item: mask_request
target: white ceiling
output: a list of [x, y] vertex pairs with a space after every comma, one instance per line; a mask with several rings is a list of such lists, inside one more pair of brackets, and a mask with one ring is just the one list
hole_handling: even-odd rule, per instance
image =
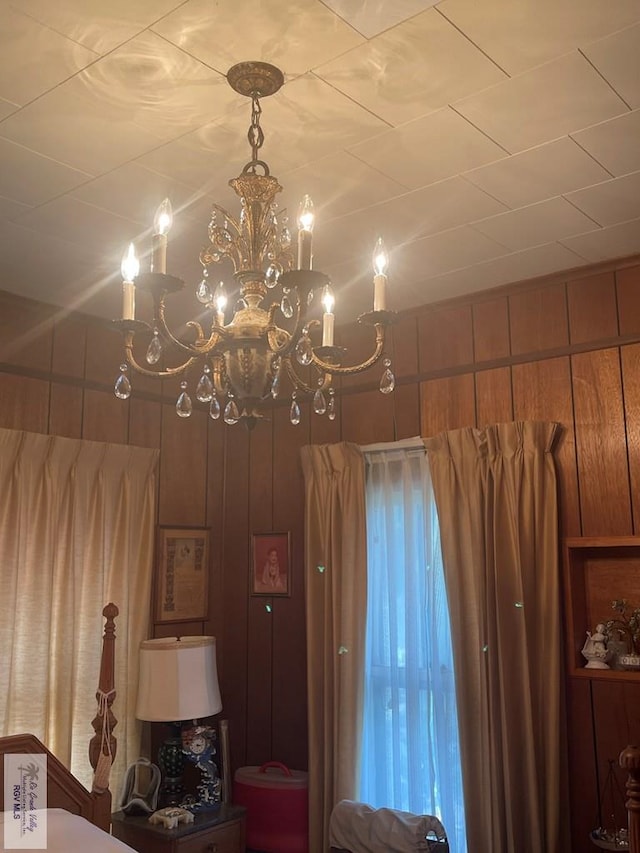
[[392, 251], [389, 306], [401, 309], [510, 282], [640, 252], [640, 0], [335, 0], [0, 0], [0, 289], [107, 316], [117, 316], [120, 305], [118, 266], [127, 243], [135, 239], [140, 253], [149, 249], [149, 227], [159, 201], [169, 195], [176, 213], [169, 246], [168, 271], [187, 280], [189, 298], [200, 277], [198, 254], [205, 242], [210, 203], [216, 200], [236, 213], [237, 199], [227, 184], [251, 157], [246, 137], [251, 104], [228, 87], [224, 74], [236, 61], [263, 60], [276, 64], [285, 74], [285, 87], [261, 104], [265, 143], [260, 154], [285, 187], [280, 204], [295, 214], [302, 193], [310, 193], [315, 204], [314, 266], [332, 275], [339, 322], [371, 307], [371, 251], [379, 233]]

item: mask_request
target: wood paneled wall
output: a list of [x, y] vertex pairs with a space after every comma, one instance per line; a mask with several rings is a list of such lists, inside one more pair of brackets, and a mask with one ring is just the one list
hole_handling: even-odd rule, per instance
[[[295, 428], [288, 422], [288, 406], [280, 403], [252, 432], [211, 421], [202, 410], [186, 421], [174, 415], [175, 383], [160, 390], [151, 382], [134, 380], [134, 395], [127, 403], [115, 399], [112, 388], [120, 358], [120, 339], [105, 325], [81, 316], [57, 316], [49, 307], [0, 294], [0, 426], [105, 441], [132, 443], [161, 449], [157, 523], [212, 527], [210, 621], [180, 627], [181, 634], [211, 632], [218, 637], [218, 660], [225, 717], [229, 717], [233, 767], [276, 759], [298, 769], [306, 768], [306, 682], [303, 559], [303, 483], [298, 451], [303, 444], [345, 440], [366, 444], [515, 419], [541, 419], [561, 422], [563, 429], [557, 452], [560, 486], [562, 536], [640, 534], [640, 258], [624, 262], [516, 285], [404, 314], [392, 330], [389, 349], [398, 383], [394, 394], [384, 397], [376, 388], [381, 369], [343, 380], [336, 421], [316, 416], [304, 404], [301, 424]], [[594, 825], [597, 792], [595, 769], [640, 734], [639, 691], [628, 685], [598, 684], [592, 695], [590, 683], [567, 680], [567, 696], [574, 853], [592, 849], [586, 835]], [[274, 600], [268, 613], [264, 599], [248, 596], [252, 532], [291, 531], [292, 548], [292, 597]], [[368, 352], [370, 330], [359, 326], [337, 330], [355, 358]], [[174, 626], [155, 626], [155, 634], [175, 634]]]

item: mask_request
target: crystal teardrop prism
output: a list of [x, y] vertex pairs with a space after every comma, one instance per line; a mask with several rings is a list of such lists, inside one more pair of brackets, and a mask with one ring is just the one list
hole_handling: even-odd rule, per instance
[[327, 408], [328, 417], [330, 421], [334, 421], [336, 417], [335, 393], [334, 389], [330, 389], [329, 393], [330, 397]]
[[220, 403], [214, 391], [213, 395], [211, 399], [209, 410], [209, 415], [211, 419], [216, 420], [220, 418], [221, 410]]
[[240, 417], [239, 411], [236, 403], [235, 399], [231, 398], [227, 403], [224, 410], [224, 422], [229, 425], [234, 425], [239, 421]]
[[214, 390], [212, 382], [207, 372], [205, 370], [199, 381], [196, 390], [196, 397], [199, 401], [204, 403], [212, 400]]
[[193, 405], [191, 399], [186, 390], [187, 386], [186, 381], [182, 381], [180, 386], [181, 388], [181, 392], [176, 401], [176, 412], [179, 417], [183, 418], [187, 418], [191, 416], [193, 409]]
[[208, 304], [211, 300], [211, 291], [207, 281], [204, 277], [196, 289], [196, 299], [203, 304]]
[[327, 410], [327, 404], [326, 399], [321, 389], [317, 389], [314, 395], [313, 402], [313, 408], [315, 413], [319, 415], [323, 415]]
[[297, 401], [293, 395], [290, 410], [290, 421], [292, 425], [299, 425], [301, 418], [301, 412], [300, 407]]
[[268, 288], [273, 288], [277, 285], [278, 277], [276, 267], [272, 264], [270, 264], [266, 271], [265, 278], [265, 283]]
[[391, 362], [387, 357], [383, 362], [385, 369], [382, 375], [379, 387], [382, 394], [390, 394], [395, 389], [395, 377], [390, 368]]
[[281, 303], [280, 308], [282, 313], [285, 318], [290, 319], [294, 316], [294, 310], [292, 302], [288, 292], [282, 295]]
[[120, 367], [121, 373], [116, 380], [114, 387], [114, 393], [117, 398], [125, 400], [129, 398], [131, 394], [131, 384], [126, 374], [127, 368], [127, 364], [121, 364]]
[[299, 363], [304, 366], [308, 365], [311, 363], [313, 356], [313, 351], [310, 339], [303, 335], [298, 342], [295, 349], [296, 358]]
[[280, 368], [274, 374], [271, 386], [271, 390], [270, 392], [273, 399], [275, 399], [278, 397], [280, 389]]
[[157, 331], [155, 330], [146, 353], [146, 362], [151, 365], [157, 364], [161, 357], [162, 353], [162, 344]]

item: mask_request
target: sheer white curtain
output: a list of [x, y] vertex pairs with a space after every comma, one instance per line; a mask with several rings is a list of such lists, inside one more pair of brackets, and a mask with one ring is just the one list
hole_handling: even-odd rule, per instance
[[366, 499], [368, 600], [365, 661], [365, 704], [359, 798], [373, 806], [437, 815], [447, 830], [452, 853], [466, 852], [464, 812], [451, 638], [438, 524], [428, 462], [421, 440], [404, 443], [363, 448], [366, 464]]
[[0, 646], [4, 660], [0, 672], [0, 735], [34, 732], [89, 788], [91, 777], [87, 751], [96, 704], [103, 627], [102, 608], [112, 600], [121, 611], [116, 621], [116, 699], [114, 707], [118, 753], [110, 787], [116, 794], [125, 766], [139, 755], [140, 726], [135, 719], [135, 691], [127, 688], [137, 685], [138, 645], [147, 636], [153, 552], [157, 450], [108, 444], [0, 429]]

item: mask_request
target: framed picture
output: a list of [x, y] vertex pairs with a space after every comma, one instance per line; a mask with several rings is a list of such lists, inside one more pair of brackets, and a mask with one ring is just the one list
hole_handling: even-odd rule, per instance
[[253, 557], [251, 581], [251, 595], [264, 596], [291, 596], [290, 547], [290, 533], [253, 534]]
[[160, 527], [158, 538], [158, 574], [156, 578], [155, 601], [155, 618], [157, 622], [202, 621], [208, 619], [208, 577], [209, 555], [209, 530], [205, 528]]

